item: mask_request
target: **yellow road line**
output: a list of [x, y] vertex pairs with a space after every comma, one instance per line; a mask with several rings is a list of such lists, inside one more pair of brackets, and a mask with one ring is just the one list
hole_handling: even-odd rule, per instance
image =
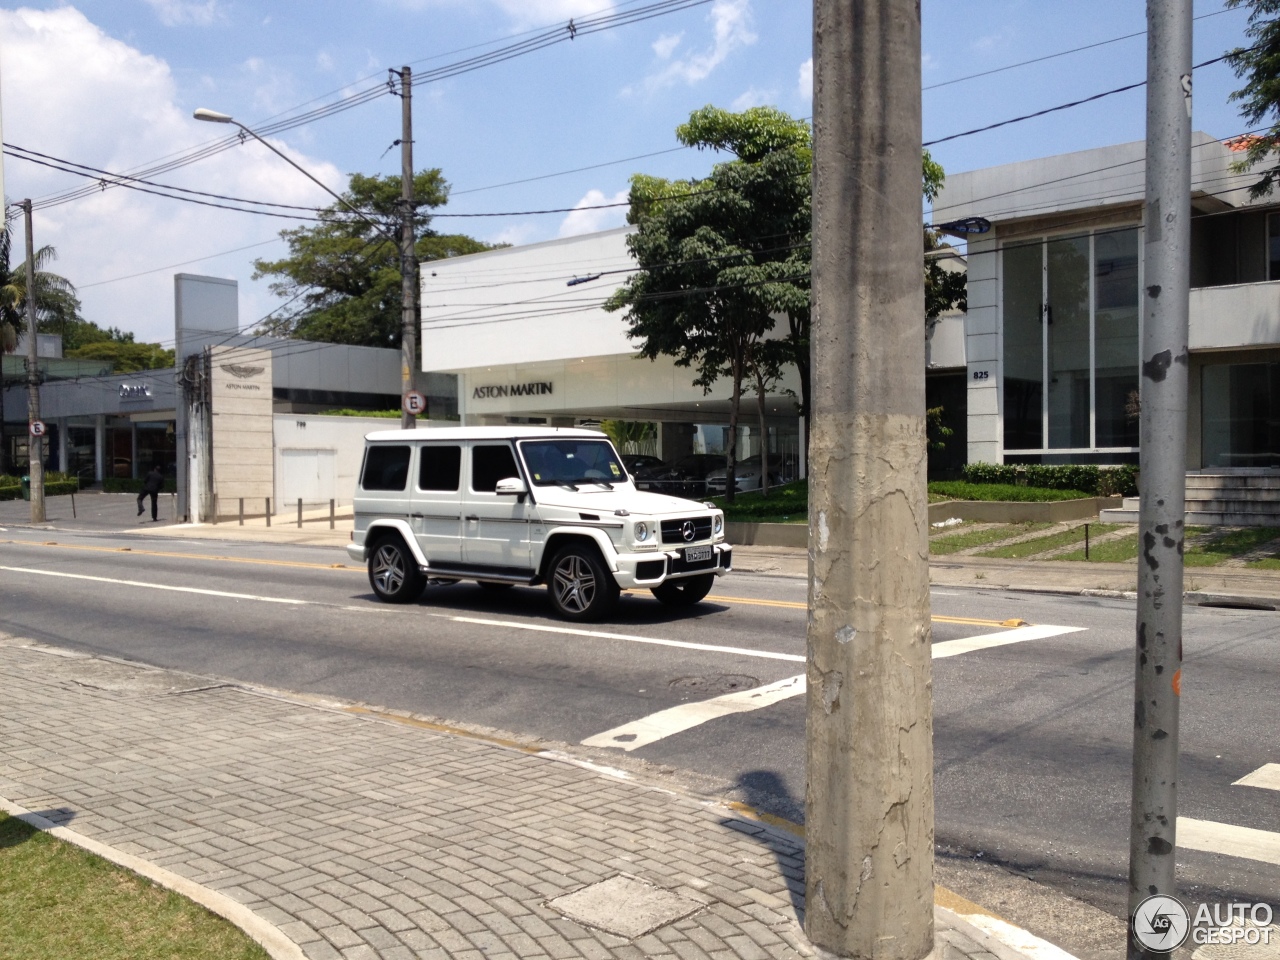
[[[127, 547], [107, 547], [66, 544], [48, 541], [39, 544], [29, 541], [6, 540], [1, 543], [23, 546], [46, 546], [74, 550], [111, 553], [126, 552], [141, 556], [202, 560], [327, 570], [332, 569], [363, 572], [362, 568], [351, 567], [344, 564], [321, 564], [297, 561], [290, 561], [144, 550]], [[787, 601], [714, 595], [709, 595], [706, 599], [716, 602], [802, 610], [807, 610], [807, 602]], [[1000, 621], [996, 620], [954, 617], [936, 615], [931, 618], [933, 622], [940, 623], [1012, 628], [1026, 625], [1025, 621], [1015, 618]], [[634, 590], [628, 592], [641, 593], [645, 591]]]

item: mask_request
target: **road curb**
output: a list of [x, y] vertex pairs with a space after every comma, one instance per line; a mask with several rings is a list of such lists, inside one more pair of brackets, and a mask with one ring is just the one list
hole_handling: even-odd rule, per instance
[[307, 960], [303, 950], [275, 926], [241, 904], [220, 893], [139, 857], [124, 852], [61, 826], [0, 796], [0, 810], [47, 834], [85, 850], [143, 877], [196, 903], [232, 923], [263, 948], [275, 960]]

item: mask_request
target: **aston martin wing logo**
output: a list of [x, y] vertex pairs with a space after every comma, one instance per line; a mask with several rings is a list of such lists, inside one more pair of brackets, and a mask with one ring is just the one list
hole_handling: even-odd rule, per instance
[[239, 379], [251, 379], [264, 371], [266, 367], [260, 366], [226, 363], [228, 364], [220, 364], [221, 369]]

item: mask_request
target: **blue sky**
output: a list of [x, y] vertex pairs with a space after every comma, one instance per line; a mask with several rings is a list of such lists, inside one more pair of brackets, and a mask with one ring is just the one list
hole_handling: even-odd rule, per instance
[[[409, 63], [417, 73], [520, 39], [530, 31], [610, 8], [607, 0], [84, 0], [35, 3], [0, 7], [0, 80], [5, 142], [94, 167], [123, 172], [218, 137], [226, 129], [194, 122], [190, 112], [201, 105], [232, 114], [250, 126], [375, 85], [393, 68]], [[687, 10], [565, 43], [414, 90], [416, 166], [440, 166], [455, 192], [444, 213], [478, 213], [565, 208], [624, 199], [629, 174], [704, 176], [715, 158], [687, 149], [623, 163], [612, 162], [677, 147], [673, 128], [703, 104], [738, 108], [767, 102], [800, 117], [810, 114], [811, 4], [803, 0], [716, 0]], [[1145, 37], [1139, 36], [963, 82], [951, 80], [1143, 31], [1146, 5], [1140, 0], [972, 0], [966, 3], [924, 0], [924, 86], [924, 122], [927, 141], [1144, 79]], [[241, 323], [247, 326], [278, 303], [262, 281], [252, 281], [252, 259], [282, 254], [278, 231], [290, 223], [113, 189], [36, 212], [36, 240], [59, 248], [58, 269], [81, 287], [86, 317], [161, 341], [172, 339], [172, 274], [178, 270], [235, 278], [241, 283]], [[1132, 140], [1143, 136], [1144, 96], [1140, 89], [1078, 108], [939, 145], [933, 153], [950, 172]], [[348, 172], [398, 173], [399, 99], [384, 95], [345, 113], [285, 132], [273, 141], [335, 188]], [[251, 143], [156, 178], [169, 184], [284, 203], [322, 205], [328, 197], [261, 146]], [[438, 229], [520, 244], [619, 225], [621, 210], [436, 221]], [[1245, 129], [1227, 95], [1239, 83], [1221, 63], [1196, 72], [1194, 126], [1221, 138]], [[1222, 12], [1221, 0], [1196, 3], [1196, 63], [1243, 43], [1244, 11]], [[53, 196], [84, 183], [73, 176], [5, 157], [5, 191], [10, 200]], [[499, 184], [594, 165], [596, 169], [495, 188]], [[618, 0], [611, 9], [626, 11], [650, 0]]]

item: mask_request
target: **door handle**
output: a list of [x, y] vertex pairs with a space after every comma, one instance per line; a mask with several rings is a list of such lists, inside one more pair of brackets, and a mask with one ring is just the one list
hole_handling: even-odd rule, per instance
[[424, 514], [418, 513], [411, 513], [409, 517], [416, 519], [422, 519], [424, 516]]
[[480, 518], [478, 515], [468, 515], [464, 518], [468, 521], [474, 521], [478, 522]]

